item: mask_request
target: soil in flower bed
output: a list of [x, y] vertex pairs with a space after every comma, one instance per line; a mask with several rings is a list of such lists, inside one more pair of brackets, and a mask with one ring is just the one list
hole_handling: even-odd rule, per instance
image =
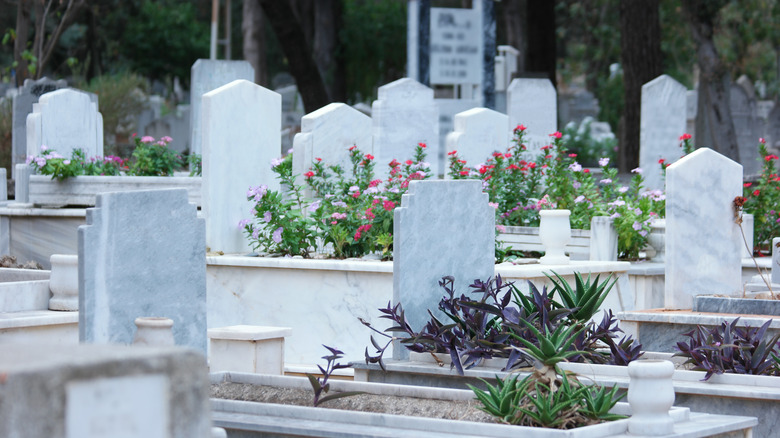
[[[324, 408], [433, 418], [480, 422], [485, 423], [496, 423], [494, 417], [477, 409], [480, 404], [476, 400], [464, 401], [453, 401], [367, 394], [361, 394], [332, 400], [321, 403], [319, 407]], [[313, 398], [312, 390], [296, 388], [285, 388], [233, 383], [211, 384], [211, 398], [292, 405], [311, 407]]]
[[16, 268], [25, 269], [42, 270], [43, 266], [39, 263], [34, 261], [29, 261], [23, 264], [18, 264], [15, 256], [5, 255], [0, 257], [0, 268]]

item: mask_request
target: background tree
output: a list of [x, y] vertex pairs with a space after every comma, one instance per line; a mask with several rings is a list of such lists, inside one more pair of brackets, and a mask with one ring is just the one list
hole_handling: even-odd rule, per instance
[[623, 128], [620, 133], [620, 148], [619, 161], [622, 172], [639, 166], [641, 94], [642, 86], [663, 73], [661, 45], [661, 31], [659, 17], [659, 0], [627, 0], [620, 2], [621, 57], [623, 70], [624, 98]]

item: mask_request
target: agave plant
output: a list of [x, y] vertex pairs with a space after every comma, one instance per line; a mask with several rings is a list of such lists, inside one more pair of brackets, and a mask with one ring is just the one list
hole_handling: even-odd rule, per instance
[[553, 293], [557, 292], [564, 306], [572, 310], [570, 316], [577, 321], [588, 321], [593, 317], [605, 299], [617, 280], [610, 275], [606, 280], [600, 283], [598, 274], [592, 282], [589, 274], [585, 281], [579, 273], [575, 273], [575, 286], [573, 289], [567, 281], [558, 274], [553, 271], [555, 278], [551, 277], [549, 274], [545, 274], [553, 284]]
[[492, 385], [484, 379], [480, 379], [488, 390], [484, 391], [471, 385], [467, 385], [475, 394], [478, 400], [482, 405], [479, 409], [508, 423], [515, 417], [522, 398], [526, 395], [528, 386], [531, 382], [530, 375], [519, 381], [519, 375], [515, 375], [503, 380], [498, 376], [495, 377], [496, 381], [496, 386]]

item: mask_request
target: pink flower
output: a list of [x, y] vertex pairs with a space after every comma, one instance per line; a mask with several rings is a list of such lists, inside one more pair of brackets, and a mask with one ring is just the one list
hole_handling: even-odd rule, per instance
[[161, 136], [161, 141], [168, 143], [172, 141], [172, 138], [169, 136], [163, 136], [162, 138]]
[[562, 133], [558, 131], [548, 135], [552, 137], [558, 139], [562, 138]]
[[383, 208], [387, 211], [392, 211], [396, 206], [396, 205], [393, 201], [387, 200], [385, 200], [383, 204]]
[[514, 130], [515, 133], [520, 132], [526, 131], [527, 127], [521, 124], [520, 124], [516, 126]]
[[141, 142], [144, 143], [152, 143], [155, 141], [154, 137], [150, 136], [144, 136], [141, 138]]
[[239, 221], [238, 226], [239, 229], [243, 229], [252, 221], [248, 219], [241, 219], [243, 220]]
[[283, 227], [279, 227], [273, 232], [272, 236], [272, 240], [277, 243], [279, 243], [282, 241], [282, 237]]

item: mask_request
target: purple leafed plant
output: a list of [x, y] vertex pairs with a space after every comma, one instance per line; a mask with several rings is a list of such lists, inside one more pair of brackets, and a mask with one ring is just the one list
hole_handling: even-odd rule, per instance
[[314, 391], [313, 406], [317, 406], [322, 403], [329, 400], [361, 394], [363, 392], [357, 391], [343, 392], [322, 396], [328, 393], [330, 388], [328, 381], [330, 377], [335, 370], [349, 368], [350, 364], [342, 364], [335, 361], [342, 358], [344, 353], [337, 349], [327, 346], [323, 344], [324, 347], [329, 350], [331, 354], [321, 357], [327, 361], [325, 368], [317, 364], [317, 366], [324, 377], [318, 378], [311, 374], [306, 374]]
[[737, 327], [739, 317], [730, 322], [724, 321], [718, 326], [708, 328], [698, 325], [691, 331], [684, 334], [690, 340], [677, 343], [678, 352], [676, 356], [687, 357], [686, 364], [692, 364], [694, 370], [706, 372], [704, 380], [708, 380], [713, 374], [733, 373], [738, 374], [769, 375], [780, 375], [778, 367], [778, 342], [780, 338], [780, 333], [770, 336], [767, 331], [771, 323], [771, 319], [758, 328], [750, 327]]

